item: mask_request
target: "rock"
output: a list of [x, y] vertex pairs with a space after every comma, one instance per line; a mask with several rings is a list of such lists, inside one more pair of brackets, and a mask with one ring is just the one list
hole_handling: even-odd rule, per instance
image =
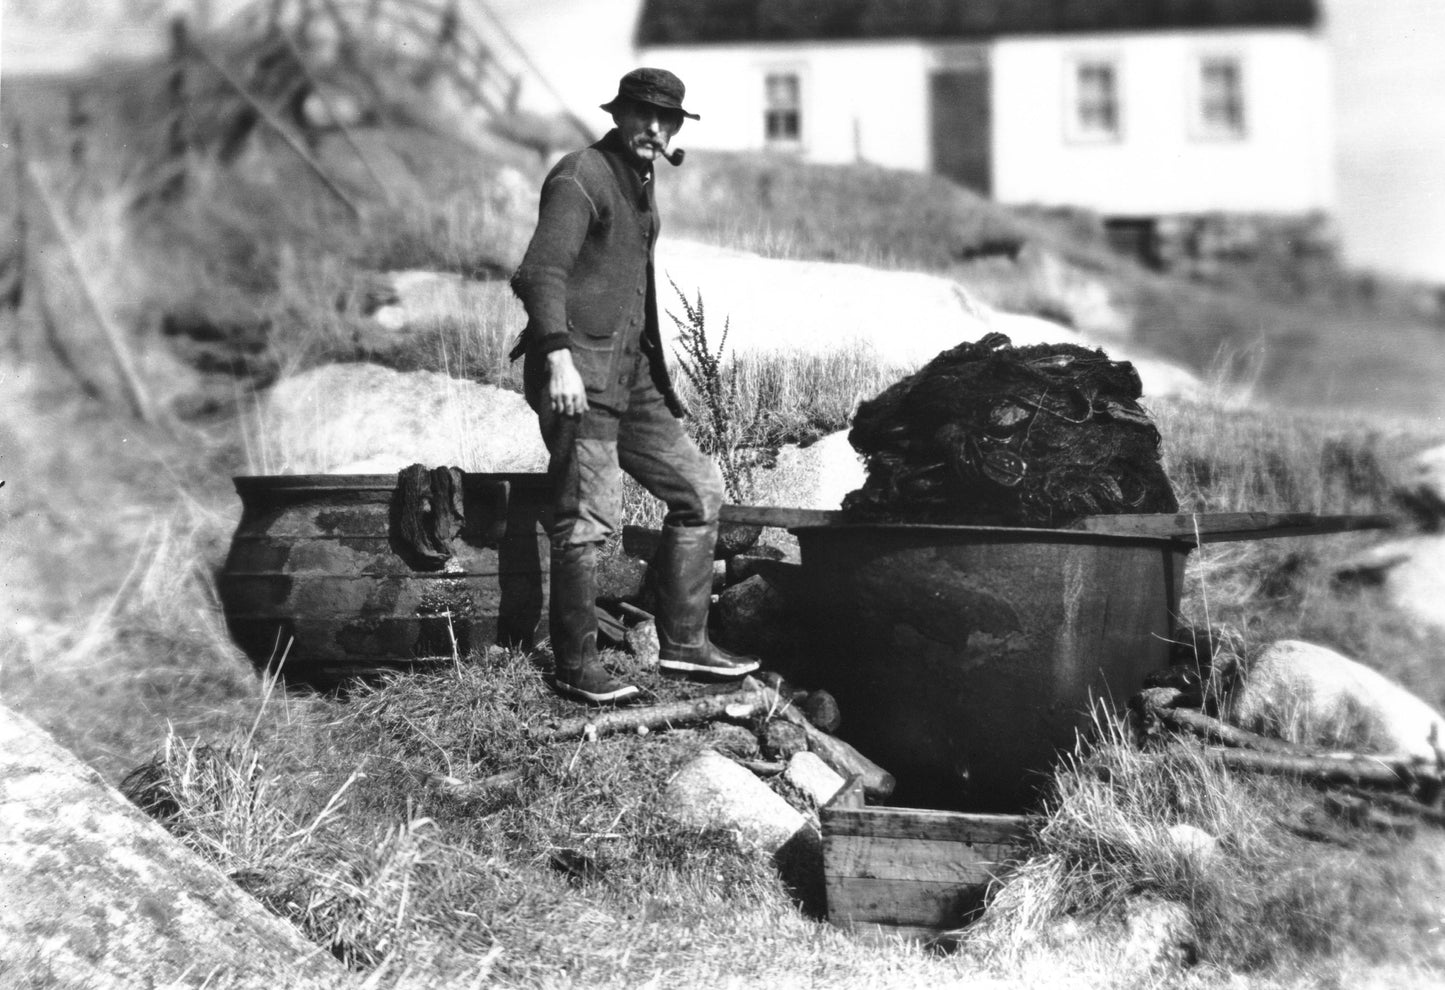
[[[959, 283], [941, 276], [828, 262], [766, 259], [752, 253], [663, 237], [656, 247], [660, 309], [681, 314], [681, 304], [667, 281], [672, 280], [690, 302], [701, 294], [709, 319], [710, 339], [721, 333], [724, 316], [729, 322], [728, 349], [733, 355], [790, 352], [814, 353], [852, 347], [875, 352], [885, 363], [894, 362], [912, 367], [965, 339], [977, 339], [989, 331], [980, 307]], [[665, 316], [662, 323], [669, 355], [677, 348], [676, 328]]]
[[816, 509], [839, 509], [844, 495], [864, 484], [866, 472], [862, 461], [847, 440], [847, 430], [842, 430], [828, 435], [808, 446], [786, 445], [779, 450], [775, 467], [757, 470], [754, 475], [755, 501], [764, 504]]
[[646, 668], [656, 667], [659, 661], [660, 644], [654, 620], [644, 620], [629, 628], [626, 634], [626, 644], [629, 651]]
[[832, 799], [845, 784], [845, 780], [814, 753], [805, 751], [796, 753], [790, 757], [784, 775], [788, 782], [810, 797], [815, 805], [820, 807]]
[[834, 735], [842, 724], [842, 713], [834, 696], [824, 689], [810, 692], [800, 707], [806, 717], [815, 727]]
[[41, 959], [49, 984], [115, 990], [138, 986], [210, 986], [241, 990], [272, 990], [280, 973], [289, 988], [339, 988], [354, 983], [337, 961], [232, 883], [221, 871], [183, 846], [34, 723], [0, 705], [0, 904], [0, 972], [20, 973]]
[[1445, 631], [1445, 534], [1420, 534], [1379, 544], [1352, 558], [1337, 568], [1336, 576], [1342, 580], [1377, 587], [1390, 604], [1412, 618], [1437, 630]]
[[1166, 834], [1171, 845], [1179, 852], [1203, 864], [1213, 859], [1218, 854], [1218, 839], [1207, 831], [1186, 823], [1178, 823], [1168, 828]]
[[1281, 640], [1270, 644], [1244, 664], [1237, 683], [1225, 702], [1224, 719], [1235, 726], [1296, 742], [1356, 752], [1406, 753], [1421, 759], [1435, 761], [1438, 747], [1445, 747], [1445, 717], [1399, 685], [1375, 671], [1325, 647], [1303, 641]]
[[808, 739], [804, 728], [780, 718], [775, 718], [766, 723], [761, 741], [761, 747], [764, 754], [774, 760], [789, 760], [795, 755], [808, 751]]
[[765, 577], [755, 574], [742, 582], [725, 588], [719, 595], [716, 610], [716, 622], [730, 649], [746, 652], [779, 653], [793, 648], [799, 635], [796, 622], [788, 601]]
[[429, 371], [400, 372], [373, 364], [351, 363], [320, 366], [283, 380], [268, 393], [261, 411], [261, 436], [254, 442], [263, 462], [258, 473], [393, 473], [408, 465], [455, 466], [471, 472], [545, 472], [548, 458], [533, 413], [519, 394]]
[[1126, 904], [1124, 918], [1126, 937], [1121, 953], [1123, 966], [1132, 970], [1147, 970], [1162, 966], [1177, 966], [1191, 964], [1197, 959], [1197, 934], [1187, 907], [1180, 903], [1146, 896], [1131, 898]]
[[806, 818], [749, 772], [713, 750], [706, 750], [675, 774], [666, 787], [663, 797], [668, 814], [682, 823], [701, 829], [714, 829], [734, 833], [741, 845], [775, 854], [798, 835], [814, 831]]

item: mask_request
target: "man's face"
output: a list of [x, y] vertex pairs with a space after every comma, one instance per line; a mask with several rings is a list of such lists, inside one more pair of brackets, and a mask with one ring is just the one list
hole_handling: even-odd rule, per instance
[[641, 162], [654, 162], [667, 148], [672, 136], [681, 128], [683, 117], [681, 111], [671, 110], [644, 103], [628, 102], [618, 107], [612, 114], [625, 148]]

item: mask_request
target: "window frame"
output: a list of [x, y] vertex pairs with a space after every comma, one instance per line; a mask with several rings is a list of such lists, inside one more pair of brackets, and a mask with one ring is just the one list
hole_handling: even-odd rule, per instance
[[[1124, 143], [1125, 135], [1124, 60], [1118, 52], [1101, 51], [1070, 54], [1065, 61], [1065, 137], [1070, 144], [1113, 145]], [[1107, 69], [1110, 87], [1106, 100], [1101, 100], [1098, 105], [1112, 110], [1112, 126], [1105, 128], [1088, 123], [1085, 118], [1085, 109], [1092, 109], [1092, 94], [1086, 94], [1084, 75], [1086, 70]], [[1090, 107], [1086, 108], [1085, 97], [1091, 98]]]
[[[1249, 90], [1245, 59], [1242, 53], [1230, 50], [1199, 51], [1193, 58], [1188, 97], [1190, 104], [1190, 135], [1194, 140], [1216, 142], [1236, 142], [1248, 140], [1250, 135]], [[1226, 107], [1231, 96], [1236, 102], [1237, 122], [1213, 121], [1208, 113], [1211, 96], [1206, 79], [1207, 70], [1213, 65], [1228, 65], [1234, 68], [1233, 90], [1225, 95]]]
[[[805, 102], [806, 77], [801, 68], [795, 65], [771, 65], [762, 67], [762, 132], [763, 146], [768, 150], [801, 151], [805, 145], [806, 125]], [[794, 89], [792, 106], [773, 103], [773, 83], [774, 79], [791, 80]], [[774, 136], [773, 131], [774, 114], [784, 115], [793, 114], [793, 133]]]

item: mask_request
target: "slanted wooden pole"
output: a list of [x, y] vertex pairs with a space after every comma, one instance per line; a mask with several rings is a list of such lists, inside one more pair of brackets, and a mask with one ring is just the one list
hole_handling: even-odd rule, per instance
[[274, 130], [321, 181], [332, 195], [358, 220], [362, 212], [356, 204], [325, 171], [307, 150], [293, 136], [272, 110], [255, 98], [246, 87], [200, 45], [193, 44], [192, 48], [259, 116], [261, 120]]
[[74, 272], [83, 296], [99, 324], [120, 371], [126, 397], [136, 416], [144, 422], [153, 422], [155, 418], [154, 408], [147, 391], [136, 369], [132, 354], [121, 333], [104, 310], [92, 286], [76, 247], [76, 237], [64, 215], [34, 163], [26, 161], [25, 171], [66, 252], [66, 256]]

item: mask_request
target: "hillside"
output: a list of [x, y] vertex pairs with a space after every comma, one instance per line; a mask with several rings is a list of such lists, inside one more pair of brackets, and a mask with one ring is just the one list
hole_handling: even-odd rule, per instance
[[[546, 651], [478, 651], [441, 670], [332, 696], [278, 690], [257, 678], [224, 631], [214, 584], [239, 512], [229, 479], [266, 461], [260, 409], [272, 387], [321, 364], [361, 361], [516, 387], [504, 353], [515, 327], [500, 310], [466, 309], [397, 333], [375, 317], [401, 269], [440, 272], [499, 293], [527, 238], [556, 122], [517, 120], [459, 138], [448, 108], [398, 81], [414, 64], [387, 69], [383, 122], [312, 128], [293, 146], [252, 120], [234, 94], [191, 77], [200, 113], [185, 156], [169, 150], [166, 67], [139, 63], [67, 80], [4, 80], [0, 112], [22, 135], [3, 150], [0, 267], [0, 540], [9, 561], [1, 593], [0, 698], [37, 719], [114, 783], [144, 763], [178, 798], [172, 830], [373, 986], [954, 986], [1188, 986], [1441, 985], [1438, 888], [1445, 852], [1435, 828], [1395, 836], [1318, 820], [1323, 798], [1310, 788], [1143, 757], [1122, 739], [1110, 739], [1060, 778], [1034, 870], [1000, 897], [991, 921], [953, 954], [866, 943], [809, 916], [769, 862], [666, 817], [660, 793], [671, 772], [716, 739], [680, 730], [589, 745], [535, 743], [528, 728], [570, 712], [541, 687]], [[1316, 263], [1295, 272], [1274, 258], [1194, 281], [1171, 278], [1109, 254], [1094, 219], [1012, 213], [926, 176], [699, 153], [659, 178], [666, 234], [781, 258], [835, 261], [944, 275], [1000, 310], [1044, 316], [1184, 362], [1251, 407], [1176, 401], [1153, 406], [1171, 480], [1187, 510], [1391, 511], [1408, 456], [1444, 440], [1441, 331], [1416, 312], [1412, 287], [1380, 285]], [[1350, 534], [1316, 541], [1227, 545], [1192, 557], [1183, 618], [1233, 629], [1254, 642], [1300, 636], [1342, 649], [1440, 705], [1443, 632], [1410, 623], [1372, 588], [1337, 584], [1334, 564], [1373, 538]], [[768, 442], [779, 443], [842, 427], [861, 382], [876, 390], [885, 370], [845, 354], [845, 373], [821, 361], [763, 368], [738, 407], [776, 412]], [[1124, 905], [1139, 891], [1185, 904], [1203, 954], [1194, 968], [1136, 972], [1116, 967]], [[431, 775], [469, 780], [519, 770], [516, 789], [467, 802], [419, 785]], [[1221, 836], [1222, 860], [1207, 870], [1165, 841], [1163, 824], [1178, 822]], [[635, 671], [661, 699], [681, 690], [650, 671]], [[253, 56], [240, 44], [224, 51], [238, 68]]]

